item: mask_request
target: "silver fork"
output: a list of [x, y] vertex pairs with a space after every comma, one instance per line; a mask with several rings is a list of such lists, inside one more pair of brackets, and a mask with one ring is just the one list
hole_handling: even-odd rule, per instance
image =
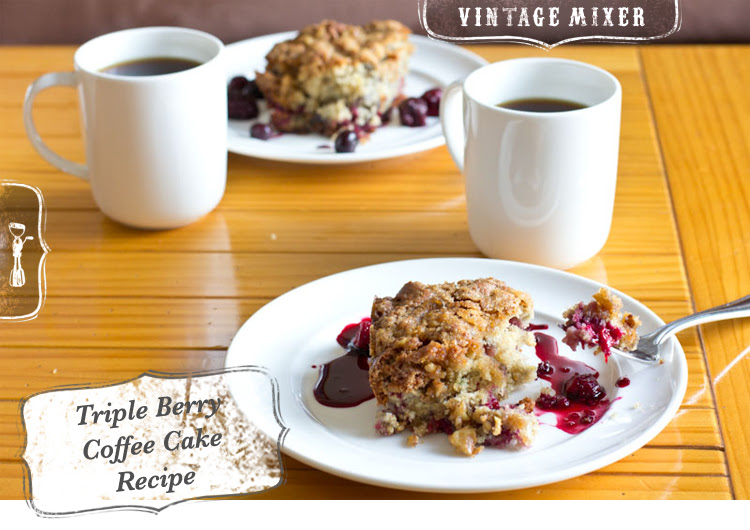
[[746, 317], [750, 317], [750, 294], [734, 301], [681, 318], [665, 325], [646, 335], [639, 337], [638, 348], [629, 352], [613, 350], [620, 355], [647, 362], [659, 362], [661, 358], [659, 348], [660, 344], [668, 337], [686, 328], [697, 325], [715, 321]]

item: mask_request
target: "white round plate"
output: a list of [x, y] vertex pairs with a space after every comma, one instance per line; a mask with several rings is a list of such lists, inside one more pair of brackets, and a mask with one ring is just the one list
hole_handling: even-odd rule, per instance
[[[589, 364], [601, 373], [600, 379], [613, 403], [606, 415], [589, 429], [577, 435], [568, 435], [547, 422], [554, 422], [549, 414], [539, 418], [542, 424], [533, 447], [518, 451], [488, 448], [472, 459], [457, 455], [444, 434], [427, 435], [418, 447], [407, 447], [405, 433], [387, 437], [378, 435], [374, 429], [376, 407], [374, 399], [349, 409], [323, 407], [312, 397], [319, 370], [313, 368], [344, 354], [334, 339], [344, 326], [369, 315], [374, 296], [393, 296], [407, 280], [428, 283], [494, 277], [531, 294], [535, 305], [534, 323], [550, 325], [546, 332], [560, 339], [561, 312], [579, 301], [588, 300], [602, 286], [596, 282], [557, 270], [514, 262], [472, 258], [439, 258], [388, 263], [357, 269], [329, 276], [292, 290], [261, 308], [240, 328], [229, 349], [226, 366], [263, 365], [278, 382], [281, 420], [289, 430], [282, 449], [289, 455], [326, 472], [369, 484], [428, 492], [475, 492], [508, 490], [541, 485], [588, 473], [625, 457], [648, 442], [665, 427], [682, 402], [688, 380], [685, 355], [676, 338], [665, 344], [665, 363], [652, 366], [613, 355], [605, 365], [603, 355], [593, 356], [590, 350], [574, 352], [560, 342], [560, 353]], [[278, 433], [277, 418], [252, 409], [253, 388], [231, 387], [232, 393], [249, 418], [267, 433]], [[624, 309], [641, 317], [643, 334], [663, 324], [657, 315], [634, 299], [614, 290], [623, 299]], [[616, 380], [626, 375], [632, 383], [623, 389], [615, 386]]]
[[[354, 153], [335, 153], [331, 139], [315, 134], [304, 135], [287, 133], [267, 141], [252, 138], [249, 134], [249, 127], [257, 121], [268, 123], [270, 114], [265, 105], [261, 100], [261, 114], [257, 120], [230, 120], [228, 127], [228, 151], [239, 154], [273, 160], [314, 164], [334, 164], [370, 161], [390, 158], [423, 151], [445, 144], [438, 117], [429, 117], [425, 126], [412, 128], [393, 124], [382, 127], [375, 131], [367, 142], [360, 144]], [[410, 97], [416, 97], [437, 86], [444, 87], [488, 63], [484, 59], [455, 45], [413, 35], [409, 38], [415, 47], [405, 85], [404, 94]], [[227, 46], [226, 53], [228, 79], [241, 74], [253, 80], [256, 71], [264, 71], [266, 66], [265, 56], [276, 43], [296, 37], [297, 32], [284, 32], [241, 41]]]

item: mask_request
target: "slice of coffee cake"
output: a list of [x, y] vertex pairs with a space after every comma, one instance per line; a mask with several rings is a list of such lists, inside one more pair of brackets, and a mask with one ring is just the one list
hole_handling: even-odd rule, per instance
[[272, 122], [278, 131], [303, 133], [312, 132], [331, 135], [342, 129], [352, 129], [360, 136], [372, 132], [384, 122], [384, 118], [401, 94], [413, 47], [409, 40], [410, 29], [395, 20], [374, 21], [364, 26], [355, 26], [329, 20], [303, 28], [296, 38], [276, 44], [266, 57], [267, 65], [266, 71], [257, 73], [256, 82], [273, 109]]
[[431, 285], [409, 282], [394, 297], [376, 298], [372, 307], [370, 345], [371, 362], [369, 380], [379, 406], [376, 430], [387, 436], [409, 428], [415, 433], [409, 437], [409, 444], [417, 444], [419, 436], [437, 432], [449, 433], [451, 442], [458, 452], [472, 456], [486, 446], [523, 447], [530, 446], [539, 425], [533, 411], [533, 402], [525, 400], [515, 404], [501, 404], [511, 391], [535, 378], [538, 361], [532, 352], [523, 351], [523, 347], [536, 344], [533, 335], [524, 329], [533, 314], [533, 302], [528, 294], [511, 288], [499, 280], [489, 278]]

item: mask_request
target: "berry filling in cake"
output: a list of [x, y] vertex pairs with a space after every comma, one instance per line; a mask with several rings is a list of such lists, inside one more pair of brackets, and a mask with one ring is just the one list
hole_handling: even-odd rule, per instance
[[595, 353], [603, 352], [607, 360], [613, 347], [622, 351], [630, 351], [636, 348], [638, 343], [637, 329], [640, 324], [640, 319], [630, 313], [621, 313], [622, 305], [621, 299], [602, 287], [597, 293], [593, 295], [594, 300], [585, 305], [582, 301], [565, 311], [562, 316], [567, 320], [561, 326], [567, 335], [561, 340], [575, 351], [579, 345], [583, 348], [589, 347], [596, 348]]

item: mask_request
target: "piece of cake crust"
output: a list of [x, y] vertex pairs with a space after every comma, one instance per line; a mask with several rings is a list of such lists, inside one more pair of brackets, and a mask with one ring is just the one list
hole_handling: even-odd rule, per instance
[[624, 351], [636, 350], [638, 343], [637, 329], [641, 323], [638, 317], [630, 313], [622, 313], [622, 300], [605, 288], [600, 288], [598, 292], [593, 295], [593, 301], [586, 304], [580, 302], [564, 312], [562, 317], [567, 320], [561, 326], [567, 335], [561, 340], [575, 351], [578, 346], [596, 348], [594, 354], [603, 352], [606, 360], [611, 353], [611, 347]]

